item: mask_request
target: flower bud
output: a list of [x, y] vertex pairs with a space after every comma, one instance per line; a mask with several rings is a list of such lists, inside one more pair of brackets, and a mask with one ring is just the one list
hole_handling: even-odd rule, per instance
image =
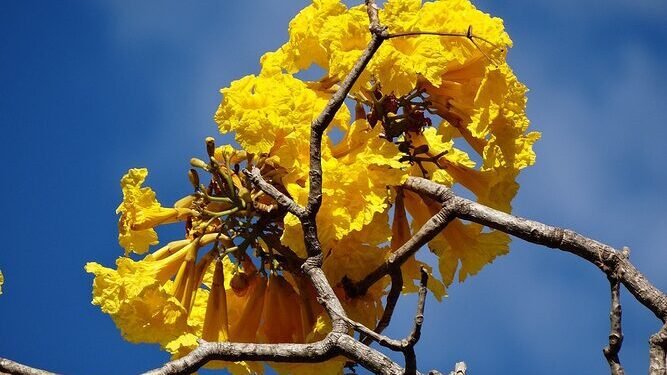
[[199, 176], [196, 170], [194, 169], [190, 169], [188, 173], [189, 180], [195, 190], [198, 190], [200, 186], [200, 181]]
[[212, 137], [206, 137], [205, 141], [207, 153], [209, 157], [213, 157], [215, 152], [215, 139]]
[[190, 161], [190, 165], [195, 168], [199, 168], [209, 171], [209, 166], [203, 160], [196, 158], [192, 158]]

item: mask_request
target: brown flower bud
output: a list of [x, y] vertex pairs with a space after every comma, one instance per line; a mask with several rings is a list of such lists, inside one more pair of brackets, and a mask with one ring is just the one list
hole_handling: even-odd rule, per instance
[[190, 169], [188, 173], [189, 180], [195, 190], [198, 190], [200, 185], [200, 181], [198, 173], [195, 169]]
[[213, 157], [215, 152], [215, 139], [212, 137], [207, 137], [205, 140], [207, 153], [209, 157]]

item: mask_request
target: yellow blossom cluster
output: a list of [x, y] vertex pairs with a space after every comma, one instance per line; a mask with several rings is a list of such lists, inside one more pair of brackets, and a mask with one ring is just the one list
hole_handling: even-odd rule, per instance
[[[331, 326], [308, 279], [297, 269], [306, 256], [300, 219], [284, 211], [242, 173], [245, 168], [257, 168], [266, 181], [304, 207], [308, 201], [311, 122], [316, 119], [370, 41], [368, 16], [363, 6], [348, 8], [338, 0], [315, 0], [290, 22], [288, 42], [263, 56], [259, 73], [241, 78], [220, 91], [224, 97], [214, 117], [222, 134], [233, 134], [241, 149], [226, 146], [216, 147], [213, 138], [206, 140], [207, 159], [192, 159], [188, 175], [193, 191], [170, 207], [160, 205], [153, 190], [144, 186], [148, 170], [132, 168], [121, 180], [123, 200], [119, 207], [119, 244], [126, 250], [113, 269], [89, 262], [85, 270], [94, 274], [93, 303], [110, 315], [127, 341], [156, 343], [178, 358], [197, 347], [197, 340], [268, 343], [313, 342], [325, 336]], [[323, 251], [323, 270], [349, 317], [372, 328], [382, 316], [389, 279], [381, 279], [362, 296], [347, 295], [344, 281], [360, 281], [402, 246], [440, 207], [436, 202], [401, 187], [409, 176], [424, 177], [447, 186], [467, 189], [479, 202], [508, 212], [519, 186], [515, 181], [520, 171], [536, 162], [532, 146], [540, 134], [527, 131], [526, 90], [504, 60], [511, 43], [501, 20], [479, 11], [467, 0], [388, 0], [378, 14], [389, 35], [352, 88], [345, 105], [336, 113], [321, 142], [322, 204], [317, 216], [318, 235]], [[456, 219], [428, 245], [439, 259], [438, 272], [413, 257], [403, 264], [404, 293], [416, 292], [422, 266], [432, 275], [428, 287], [439, 301], [456, 276], [462, 281], [508, 251], [509, 239], [507, 235]], [[337, 357], [312, 370], [299, 365], [269, 364], [280, 373], [340, 373], [345, 361]], [[150, 247], [159, 244], [156, 227], [177, 222], [185, 226], [185, 236], [149, 253]], [[213, 363], [211, 367], [226, 367], [234, 373], [262, 372], [261, 363]], [[318, 81], [304, 81], [299, 74], [315, 65], [325, 72]]]
[[[507, 49], [512, 43], [504, 29], [502, 20], [479, 11], [467, 0], [443, 0], [423, 3], [419, 0], [389, 0], [378, 15], [392, 37], [380, 47], [357, 82], [351, 96], [371, 114], [357, 119], [348, 127], [341, 123], [348, 115], [344, 110], [333, 124], [344, 130], [345, 138], [336, 144], [329, 140], [323, 151], [324, 206], [317, 219], [328, 224], [319, 233], [325, 248], [336, 248], [336, 242], [358, 231], [376, 233], [383, 224], [370, 225], [373, 215], [387, 209], [393, 197], [382, 193], [383, 186], [398, 186], [407, 175], [426, 177], [448, 186], [459, 185], [473, 193], [479, 202], [508, 212], [519, 187], [516, 180], [520, 170], [536, 162], [532, 146], [540, 134], [527, 131], [529, 123], [525, 113], [527, 88], [521, 84], [505, 61]], [[348, 8], [338, 0], [316, 0], [292, 20], [289, 27], [289, 40], [276, 51], [265, 54], [262, 59], [262, 71], [256, 80], [275, 85], [274, 93], [285, 80], [296, 81], [299, 73], [317, 65], [326, 72], [318, 82], [301, 82], [311, 97], [325, 95], [350, 71], [370, 40], [369, 23], [364, 5]], [[440, 258], [440, 272], [446, 284], [451, 283], [458, 269], [460, 281], [477, 272], [496, 257], [508, 251], [509, 238], [505, 235], [457, 222], [448, 231], [455, 233], [429, 245]], [[252, 127], [243, 114], [245, 109], [238, 98], [255, 97], [259, 90], [254, 87], [239, 88], [236, 83], [248, 81], [247, 77], [222, 90], [224, 98], [216, 116], [221, 132], [235, 131], [237, 142], [252, 142], [255, 151], [267, 137], [249, 140], [245, 127]], [[300, 145], [279, 140], [260, 150], [278, 156], [277, 148], [290, 147], [291, 157], [301, 160], [281, 181], [298, 203], [306, 202], [309, 121], [289, 121], [301, 141]], [[272, 123], [271, 116], [303, 105], [302, 94], [284, 97], [260, 109], [265, 116], [256, 116]], [[303, 251], [302, 237], [296, 217], [288, 215], [285, 219], [284, 244]], [[356, 147], [366, 147], [370, 152], [358, 153], [357, 163], [340, 164], [340, 148], [350, 147], [350, 142]], [[407, 199], [407, 210], [413, 218], [419, 215], [421, 200]], [[369, 176], [368, 162], [391, 167], [392, 173], [380, 168], [380, 174]], [[389, 159], [396, 155], [404, 162], [403, 175]], [[452, 240], [458, 235], [479, 243], [467, 251], [468, 242]], [[417, 230], [424, 221], [414, 220], [413, 227]], [[378, 134], [396, 142], [382, 142]], [[318, 112], [323, 104], [309, 106]], [[419, 32], [429, 34], [400, 36]], [[382, 154], [387, 161], [377, 160]]]

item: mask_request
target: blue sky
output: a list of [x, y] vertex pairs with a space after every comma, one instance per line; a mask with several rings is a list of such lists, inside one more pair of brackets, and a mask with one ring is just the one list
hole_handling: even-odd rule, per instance
[[[7, 280], [0, 298], [0, 355], [67, 374], [105, 374], [136, 373], [157, 366], [168, 358], [156, 346], [125, 343], [109, 318], [90, 304], [91, 278], [82, 268], [91, 259], [110, 266], [118, 255], [115, 208], [120, 199], [119, 179], [129, 167], [144, 166], [150, 169], [149, 181], [164, 202], [174, 201], [187, 187], [185, 173], [190, 156], [201, 154], [203, 137], [217, 134], [212, 116], [220, 100], [218, 89], [243, 76], [257, 71], [260, 55], [285, 41], [288, 22], [307, 1], [221, 2], [63, 0], [58, 1], [12, 0], [0, 3], [0, 125], [3, 131], [0, 154], [6, 165], [0, 192], [4, 199], [0, 225], [3, 235], [0, 266]], [[533, 129], [544, 133], [536, 148], [539, 161], [519, 178], [522, 186], [514, 205], [517, 214], [572, 228], [616, 247], [630, 246], [632, 260], [661, 290], [667, 290], [667, 201], [664, 194], [667, 183], [664, 109], [667, 104], [667, 4], [662, 0], [625, 0], [501, 1], [479, 0], [477, 7], [503, 18], [515, 44], [508, 57], [519, 78], [530, 88], [528, 110]], [[596, 269], [572, 256], [515, 240], [510, 253], [464, 283], [452, 286], [444, 303], [428, 300], [425, 331], [418, 347], [419, 369], [451, 369], [456, 361], [465, 360], [474, 373], [608, 373], [601, 351], [608, 334], [608, 294], [606, 278]], [[623, 295], [625, 342], [620, 356], [629, 373], [647, 372], [647, 337], [659, 328], [659, 322], [627, 294]], [[403, 298], [389, 334], [404, 336], [412, 319], [414, 297]]]

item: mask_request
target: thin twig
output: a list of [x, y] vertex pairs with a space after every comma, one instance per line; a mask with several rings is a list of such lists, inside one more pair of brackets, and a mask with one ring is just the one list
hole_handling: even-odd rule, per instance
[[377, 342], [382, 346], [390, 349], [394, 351], [403, 351], [403, 344], [402, 340], [393, 339], [387, 336], [378, 333], [374, 331], [360, 323], [353, 320], [347, 317], [341, 318], [352, 328], [356, 331]]
[[420, 281], [420, 285], [418, 294], [418, 298], [417, 311], [416, 311], [413, 329], [407, 339], [408, 345], [413, 347], [418, 342], [421, 336], [421, 330], [423, 323], [424, 317], [424, 313], [427, 291], [428, 277], [428, 273], [424, 267], [420, 267], [420, 272], [421, 276]]
[[620, 363], [619, 354], [623, 342], [622, 325], [622, 310], [620, 302], [620, 284], [617, 278], [609, 277], [610, 288], [611, 292], [610, 323], [609, 343], [603, 350], [604, 355], [608, 362], [610, 369], [612, 375], [624, 375], [624, 369]]
[[[380, 334], [387, 328], [391, 321], [395, 307], [402, 291], [403, 283], [402, 271], [398, 268], [389, 274], [391, 279], [391, 287], [387, 297], [385, 306], [382, 317], [377, 324], [374, 332]], [[373, 340], [369, 337], [365, 337], [360, 340], [367, 345]]]
[[365, 293], [369, 287], [386, 275], [398, 268], [413, 255], [424, 245], [436, 236], [439, 232], [443, 230], [446, 226], [454, 217], [455, 207], [454, 208], [455, 201], [445, 201], [441, 210], [432, 217], [404, 244], [391, 254], [387, 260], [377, 268], [369, 273], [365, 278], [356, 283], [345, 283], [346, 291], [349, 295], [361, 295]]
[[260, 238], [270, 247], [279, 253], [285, 260], [284, 268], [290, 272], [295, 273], [301, 272], [300, 268], [305, 261], [302, 259], [288, 247], [284, 246], [279, 239], [271, 235], [260, 235]]
[[[498, 66], [499, 64], [490, 57], [475, 40], [476, 39], [480, 40], [490, 45], [495, 49], [499, 48], [496, 44], [485, 38], [473, 34], [472, 29], [472, 25], [470, 25], [466, 33], [452, 32], [443, 32], [423, 31], [392, 33], [387, 36], [387, 39], [402, 37], [417, 36], [428, 36], [453, 37], [463, 37], [469, 40], [480, 53], [494, 65]], [[504, 50], [500, 48], [501, 52]]]
[[415, 315], [414, 326], [412, 331], [406, 340], [404, 353], [405, 359], [406, 374], [415, 374], [417, 370], [417, 365], [414, 347], [421, 337], [421, 329], [424, 318], [424, 312], [427, 290], [428, 274], [425, 268], [421, 266], [420, 271], [421, 275], [417, 311]]
[[416, 374], [416, 357], [414, 347], [419, 340], [421, 335], [421, 329], [424, 318], [424, 311], [427, 291], [428, 273], [423, 267], [420, 270], [421, 276], [418, 300], [413, 329], [407, 337], [401, 340], [392, 339], [388, 337], [370, 329], [362, 324], [347, 317], [341, 317], [348, 325], [358, 332], [375, 341], [382, 346], [395, 351], [399, 351], [403, 353], [405, 358], [406, 363], [405, 374]]
[[265, 193], [271, 197], [277, 202], [279, 206], [298, 217], [301, 217], [305, 215], [305, 209], [297, 204], [295, 201], [280, 191], [274, 186], [266, 181], [261, 175], [260, 170], [253, 165], [251, 170], [246, 169], [242, 171], [252, 183], [258, 187]]
[[417, 31], [413, 32], [390, 33], [387, 35], [387, 39], [392, 39], [401, 37], [418, 36], [428, 35], [433, 36], [456, 37], [463, 37], [471, 40], [474, 39], [478, 39], [490, 45], [495, 48], [499, 48], [496, 44], [485, 38], [476, 35], [471, 33], [451, 32], [444, 32], [422, 31]]

